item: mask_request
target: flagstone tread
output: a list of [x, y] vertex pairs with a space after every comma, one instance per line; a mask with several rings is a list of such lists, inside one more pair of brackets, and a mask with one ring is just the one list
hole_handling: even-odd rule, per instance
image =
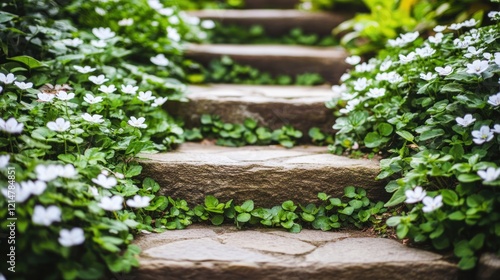
[[245, 65], [249, 65], [275, 75], [290, 75], [294, 76], [306, 73], [318, 73], [327, 81], [333, 83], [337, 83], [340, 77], [346, 70], [348, 66], [345, 62], [348, 53], [341, 47], [321, 47], [299, 46], [271, 45], [242, 45], [220, 44], [187, 44], [185, 55], [190, 58], [203, 64], [208, 65], [212, 60], [220, 58], [223, 56], [228, 56], [238, 63]]
[[302, 146], [288, 149], [278, 146], [250, 146], [235, 148], [195, 143], [185, 143], [177, 150], [167, 153], [142, 155], [143, 176], [148, 176], [158, 181], [161, 187], [160, 193], [174, 197], [186, 199], [189, 203], [202, 203], [206, 195], [213, 195], [223, 200], [233, 199], [240, 203], [251, 198], [257, 206], [271, 207], [290, 199], [298, 203], [306, 204], [311, 202], [318, 203], [317, 194], [322, 191], [340, 198], [343, 194], [344, 188], [348, 186], [356, 186], [366, 188], [369, 197], [375, 200], [387, 199], [387, 194], [383, 188], [384, 182], [374, 180], [379, 171], [379, 164], [377, 160], [365, 160], [336, 156], [328, 153], [326, 147]]
[[200, 123], [200, 118], [202, 114], [219, 115], [224, 122], [237, 123], [243, 123], [246, 118], [251, 118], [258, 121], [259, 125], [269, 127], [273, 129], [278, 129], [285, 125], [291, 125], [295, 128], [302, 131], [306, 140], [308, 131], [312, 127], [319, 127], [324, 133], [334, 133], [332, 126], [335, 121], [332, 111], [325, 107], [324, 103], [336, 97], [329, 87], [281, 86], [220, 85], [206, 85], [204, 86], [190, 86], [187, 95], [189, 102], [181, 102], [175, 101], [166, 103], [166, 108], [169, 113], [184, 120], [187, 127], [198, 127]]
[[296, 7], [300, 2], [300, 0], [245, 0], [245, 2], [244, 7], [248, 9], [292, 9]]
[[244, 27], [249, 27], [253, 25], [259, 25], [263, 27], [267, 35], [273, 36], [286, 34], [291, 30], [295, 28], [299, 28], [307, 34], [331, 35], [333, 29], [346, 20], [353, 17], [346, 12], [339, 13], [323, 12], [316, 12], [293, 10], [277, 10], [273, 9], [265, 10], [251, 10], [208, 10], [190, 11], [189, 14], [202, 19], [210, 19], [221, 23], [225, 25], [236, 25]]
[[405, 246], [397, 241], [370, 236], [365, 233], [357, 231], [326, 232], [306, 230], [296, 234], [274, 229], [257, 229], [238, 231], [233, 226], [224, 226], [218, 227], [197, 225], [181, 231], [169, 231], [159, 234], [149, 234], [140, 236], [136, 242], [143, 250], [140, 259], [140, 269], [135, 273], [142, 279], [312, 279], [350, 279], [384, 279], [390, 274], [392, 279], [456, 279], [458, 274], [456, 266], [445, 259], [442, 255]]

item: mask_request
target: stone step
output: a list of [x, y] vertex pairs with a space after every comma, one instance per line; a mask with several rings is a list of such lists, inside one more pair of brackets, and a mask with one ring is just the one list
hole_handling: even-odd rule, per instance
[[242, 45], [210, 44], [206, 45], [202, 44], [189, 44], [184, 55], [207, 66], [212, 60], [220, 58], [225, 55], [229, 56], [237, 63], [254, 67], [274, 75], [290, 75], [295, 76], [299, 74], [310, 73], [318, 73], [327, 81], [333, 83], [337, 83], [340, 77], [346, 70], [348, 66], [345, 62], [348, 53], [341, 47], [317, 47], [295, 46], [273, 45]]
[[320, 192], [324, 192], [335, 197], [342, 197], [345, 186], [354, 186], [366, 188], [368, 197], [375, 201], [387, 199], [387, 194], [384, 189], [384, 182], [376, 181], [375, 178], [379, 171], [379, 162], [375, 160], [353, 159], [329, 154], [326, 147], [301, 146], [288, 149], [278, 146], [249, 146], [234, 148], [194, 143], [184, 143], [179, 149], [172, 152], [155, 154], [142, 154], [143, 176], [148, 176], [156, 180], [162, 188], [160, 194], [185, 199], [190, 203], [202, 203], [206, 195], [213, 195], [225, 202], [233, 198], [237, 204], [249, 199], [254, 200], [256, 206], [267, 207], [277, 206], [288, 199], [304, 205], [311, 202], [320, 203], [316, 195]]
[[244, 7], [248, 9], [294, 9], [300, 2], [300, 0], [245, 0], [244, 3], [245, 1]]
[[267, 35], [272, 36], [277, 36], [290, 33], [288, 32], [295, 28], [301, 28], [307, 34], [332, 35], [332, 30], [341, 23], [353, 17], [347, 13], [313, 12], [294, 10], [201, 10], [197, 11], [190, 11], [189, 14], [202, 19], [210, 19], [221, 23], [224, 25], [236, 25], [244, 27], [249, 27], [253, 25], [259, 25], [263, 27]]
[[308, 130], [312, 127], [319, 127], [325, 132], [330, 134], [334, 133], [332, 126], [335, 120], [332, 111], [325, 107], [324, 103], [336, 97], [329, 87], [321, 86], [317, 87], [295, 86], [265, 86], [229, 85], [217, 84], [219, 85], [189, 86], [187, 96], [190, 102], [180, 102], [174, 101], [166, 103], [166, 108], [169, 113], [184, 120], [187, 127], [199, 127], [201, 114], [219, 115], [224, 122], [243, 123], [246, 118], [256, 119], [260, 125], [276, 129], [288, 124], [301, 131], [307, 139]]
[[178, 279], [203, 280], [207, 279], [230, 280], [234, 279], [271, 280], [294, 279], [341, 280], [364, 279], [441, 279], [456, 279], [459, 274], [455, 264], [448, 262], [442, 255], [418, 249], [408, 247], [394, 240], [374, 237], [355, 231], [325, 232], [309, 230], [304, 230], [297, 234], [271, 229], [261, 229], [237, 231], [233, 227], [193, 226], [188, 229], [141, 236], [136, 242], [143, 250], [139, 259], [140, 267], [135, 273], [136, 278], [147, 280]]

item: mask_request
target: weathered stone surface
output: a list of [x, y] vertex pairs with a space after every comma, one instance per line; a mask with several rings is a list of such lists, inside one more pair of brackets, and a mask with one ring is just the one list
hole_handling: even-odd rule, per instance
[[314, 244], [317, 244], [322, 242], [333, 241], [347, 238], [351, 236], [351, 233], [343, 232], [328, 232], [316, 230], [310, 230], [304, 229], [300, 232], [295, 234], [291, 234], [287, 232], [283, 231], [271, 231], [266, 233], [271, 234], [291, 238], [296, 239]]
[[250, 9], [292, 9], [296, 7], [300, 2], [300, 0], [245, 0], [245, 5], [244, 3], [245, 8]]
[[340, 77], [346, 70], [348, 66], [345, 62], [347, 55], [346, 51], [340, 47], [317, 47], [295, 46], [273, 45], [226, 45], [222, 44], [212, 45], [204, 45], [192, 44], [187, 46], [186, 52], [186, 56], [206, 65], [212, 61], [225, 55], [229, 56], [238, 63], [251, 66], [265, 71], [275, 75], [295, 75], [307, 73], [318, 73], [327, 81], [333, 83], [337, 83]]
[[309, 33], [323, 35], [331, 35], [333, 29], [346, 20], [353, 17], [347, 12], [338, 13], [320, 12], [313, 12], [294, 10], [202, 10], [198, 11], [193, 11], [189, 12], [190, 15], [198, 17], [202, 19], [209, 19], [223, 23], [225, 25], [236, 25], [245, 27], [249, 27], [253, 25], [259, 25], [263, 27], [267, 35], [274, 36], [286, 34], [293, 28], [301, 28], [305, 33]]
[[[157, 238], [151, 235], [141, 238], [140, 247], [147, 246], [149, 239], [153, 238], [153, 246], [146, 247], [140, 258], [141, 267], [134, 274], [140, 279], [298, 279], [387, 279], [390, 275], [390, 279], [457, 279], [457, 269], [455, 265], [448, 262], [440, 255], [405, 246], [395, 241], [371, 237], [358, 238], [359, 232], [349, 232], [341, 239], [333, 232], [325, 232], [318, 236], [309, 231], [302, 233], [302, 239], [311, 241], [298, 241], [295, 234], [291, 233], [265, 230], [234, 231], [233, 227], [225, 226], [221, 227], [207, 227], [205, 231], [199, 231], [194, 234], [185, 233], [192, 237], [181, 241], [168, 239], [158, 245]], [[278, 246], [272, 245], [270, 238], [274, 236], [278, 238], [275, 243], [281, 244], [279, 250], [275, 250]], [[305, 250], [305, 245], [313, 250]], [[183, 232], [189, 232], [193, 229], [187, 229]], [[330, 234], [331, 239], [324, 238]], [[206, 236], [199, 234], [205, 232]]]
[[481, 280], [493, 280], [500, 279], [500, 258], [496, 255], [492, 253], [484, 253], [480, 258], [478, 265], [478, 267], [476, 279]]
[[219, 115], [224, 122], [241, 123], [247, 118], [255, 119], [261, 125], [276, 129], [289, 124], [302, 131], [306, 139], [308, 131], [311, 127], [318, 127], [328, 133], [333, 133], [332, 125], [336, 122], [332, 112], [323, 104], [335, 97], [329, 87], [274, 86], [217, 85], [208, 86], [190, 86], [187, 95], [189, 102], [167, 102], [166, 107], [168, 112], [183, 119], [188, 127], [196, 127], [200, 125], [200, 117], [204, 114]]
[[316, 247], [312, 245], [293, 238], [268, 234], [256, 231], [242, 231], [238, 232], [221, 235], [220, 240], [225, 244], [248, 249], [252, 249], [265, 252], [278, 253], [292, 255], [301, 255], [309, 252], [315, 249]]
[[159, 154], [143, 155], [146, 159], [142, 160], [143, 170], [143, 175], [151, 177], [158, 181], [162, 188], [160, 193], [174, 197], [186, 199], [191, 203], [202, 203], [205, 195], [213, 195], [222, 200], [234, 199], [237, 203], [251, 198], [259, 206], [271, 207], [290, 199], [298, 203], [306, 204], [311, 202], [318, 203], [317, 194], [323, 192], [339, 197], [343, 195], [343, 191], [346, 186], [363, 186], [367, 191], [369, 197], [375, 200], [388, 198], [382, 183], [374, 180], [379, 171], [379, 163], [375, 160], [360, 160], [337, 156], [329, 154], [326, 147], [318, 147], [304, 146], [287, 149], [277, 146], [252, 146], [233, 148], [193, 143], [185, 143], [177, 150], [172, 152]]

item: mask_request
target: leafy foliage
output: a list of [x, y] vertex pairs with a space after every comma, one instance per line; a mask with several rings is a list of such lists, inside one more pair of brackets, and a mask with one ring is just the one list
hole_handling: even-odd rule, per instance
[[[343, 116], [337, 119], [334, 128], [339, 130], [332, 148], [334, 152], [357, 149], [384, 153], [388, 157], [381, 161], [382, 172], [378, 175], [378, 179], [392, 179], [385, 189], [394, 194], [385, 206], [393, 206], [406, 202], [410, 210], [390, 219], [389, 224], [396, 227], [399, 238], [411, 238], [416, 242], [429, 241], [438, 249], [454, 248], [456, 256], [460, 258], [459, 266], [463, 269], [471, 269], [475, 265], [478, 253], [484, 250], [498, 251], [500, 247], [499, 239], [500, 217], [497, 210], [500, 204], [497, 188], [500, 184], [500, 122], [498, 84], [500, 73], [498, 46], [500, 28], [498, 24], [473, 29], [479, 22], [473, 19], [445, 27], [436, 27], [438, 33], [426, 40], [419, 38], [418, 33], [407, 33], [394, 40], [382, 55], [365, 63], [356, 65], [355, 69], [344, 76], [344, 85], [334, 87], [343, 97], [331, 103], [346, 106], [339, 111]], [[489, 16], [497, 20], [498, 12], [490, 12]]]

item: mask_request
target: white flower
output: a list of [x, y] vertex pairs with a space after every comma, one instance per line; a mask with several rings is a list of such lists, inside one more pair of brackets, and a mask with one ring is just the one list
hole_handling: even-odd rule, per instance
[[467, 48], [468, 53], [464, 54], [465, 57], [470, 58], [473, 56], [477, 56], [481, 55], [484, 50], [484, 48], [477, 49], [473, 46]]
[[486, 70], [489, 66], [489, 65], [488, 61], [484, 60], [483, 61], [479, 60], [475, 60], [472, 64], [467, 64], [467, 73], [471, 74], [475, 74], [479, 75]]
[[37, 179], [43, 181], [48, 182], [58, 177], [61, 172], [60, 170], [60, 166], [51, 164], [49, 165], [41, 165], [41, 164], [36, 166], [35, 170], [36, 176], [37, 174]]
[[160, 8], [158, 11], [159, 14], [169, 17], [167, 16], [170, 16], [174, 14], [174, 9], [170, 8]]
[[448, 28], [451, 30], [457, 30], [463, 27], [464, 26], [460, 23], [455, 23], [451, 24]]
[[434, 198], [430, 197], [425, 197], [423, 200], [424, 207], [422, 208], [423, 212], [428, 213], [438, 209], [443, 205], [442, 201], [442, 197], [443, 196], [439, 195]]
[[414, 188], [416, 189], [410, 190], [406, 190], [405, 193], [407, 200], [406, 198], [405, 203], [407, 203], [411, 204], [419, 202], [423, 200], [426, 195], [426, 191], [420, 186], [418, 186]]
[[145, 123], [144, 125], [145, 119], [144, 117], [137, 118], [133, 116], [131, 116], [129, 122], [128, 120], [128, 124], [134, 127], [143, 128], [147, 128], [147, 126]]
[[150, 58], [150, 61], [154, 64], [160, 66], [165, 66], [169, 65], [169, 60], [163, 55], [165, 54], [159, 54], [155, 56]]
[[446, 76], [452, 73], [453, 72], [453, 68], [449, 66], [445, 66], [444, 68], [442, 67], [435, 67], [435, 69], [438, 73], [438, 74], [442, 76]]
[[351, 78], [351, 75], [349, 73], [345, 73], [340, 77], [340, 81], [344, 82], [349, 79]]
[[4, 169], [8, 164], [10, 160], [10, 155], [0, 155], [0, 169]]
[[192, 25], [196, 25], [200, 24], [200, 19], [197, 17], [193, 16], [189, 16], [185, 15], [187, 16], [183, 16], [184, 21], [185, 21], [190, 24]]
[[414, 52], [410, 52], [409, 54], [405, 56], [406, 55], [399, 54], [399, 58], [401, 63], [404, 64], [408, 63], [416, 59], [416, 53]]
[[14, 82], [17, 78], [11, 73], [9, 73], [6, 75], [2, 73], [0, 73], [0, 82], [4, 83], [5, 84], [10, 84]]
[[166, 30], [167, 32], [167, 37], [171, 40], [176, 42], [180, 41], [181, 37], [177, 30], [178, 29], [173, 28], [169, 26]]
[[215, 25], [214, 21], [210, 20], [203, 20], [201, 23], [201, 27], [205, 29], [212, 29], [216, 26]]
[[488, 102], [488, 103], [495, 107], [498, 106], [500, 106], [500, 92], [494, 95], [490, 96], [489, 95]]
[[397, 39], [389, 39], [388, 41], [388, 45], [392, 47], [402, 47], [406, 45], [407, 44], [404, 40], [400, 38], [395, 38]]
[[493, 167], [489, 167], [485, 170], [481, 170], [477, 171], [477, 174], [482, 178], [484, 182], [491, 182], [496, 180], [500, 175], [500, 168], [496, 169]]
[[137, 208], [141, 208], [149, 206], [150, 198], [146, 196], [142, 197], [139, 195], [135, 195], [133, 199], [128, 199], [126, 202], [126, 204], [130, 207]]
[[457, 117], [456, 120], [457, 124], [463, 127], [466, 127], [475, 122], [477, 120], [470, 114], [466, 114], [463, 118]]
[[151, 91], [141, 92], [143, 91], [139, 92], [138, 96], [137, 98], [142, 101], [145, 102], [152, 100], [156, 99], [154, 98], [156, 97], [152, 96], [152, 92]]
[[[492, 54], [487, 52], [485, 52], [484, 54], [483, 52], [483, 57], [487, 60], [491, 60], [492, 56]], [[495, 62], [496, 64], [496, 61]]]
[[[15, 190], [14, 189], [15, 195], [15, 201], [19, 203], [22, 203], [28, 199], [31, 194], [31, 190], [27, 188], [25, 188], [21, 186], [17, 183], [14, 184]], [[4, 188], [1, 190], [3, 195], [8, 199], [12, 198], [12, 193], [9, 193], [9, 190], [6, 188]]]
[[494, 61], [499, 67], [500, 65], [500, 52], [499, 54], [498, 52], [494, 54]]
[[360, 103], [360, 100], [356, 99], [355, 99], [348, 101], [348, 102], [345, 108], [339, 110], [340, 113], [345, 114], [346, 114], [354, 110], [356, 106]]
[[78, 174], [77, 170], [75, 168], [72, 164], [67, 164], [63, 166], [60, 166], [59, 169], [59, 176], [65, 178], [73, 178], [77, 176]]
[[491, 130], [495, 133], [500, 134], [500, 124], [495, 124], [493, 129]]
[[56, 206], [52, 205], [46, 208], [40, 205], [35, 205], [34, 210], [32, 218], [33, 223], [36, 224], [48, 226], [52, 224], [53, 222], [57, 222], [61, 221], [61, 210]]
[[92, 181], [93, 182], [98, 185], [99, 185], [104, 188], [109, 189], [117, 185], [117, 182], [116, 178], [112, 177], [105, 177], [107, 176], [103, 174], [99, 174], [97, 178], [93, 178]]
[[29, 194], [39, 195], [43, 193], [47, 187], [46, 182], [40, 180], [34, 181], [30, 181], [24, 181], [20, 183], [20, 185], [25, 191], [31, 193]]
[[99, 203], [98, 202], [98, 206], [105, 210], [110, 211], [115, 211], [120, 210], [122, 209], [123, 197], [119, 196], [120, 195], [116, 195], [112, 197], [103, 197]]
[[29, 82], [27, 83], [23, 82], [19, 82], [15, 81], [14, 83], [19, 89], [24, 90], [29, 89], [33, 87], [33, 83]]
[[453, 41], [454, 45], [458, 48], [462, 48], [463, 49], [468, 48], [471, 43], [471, 41], [469, 40], [465, 40], [465, 37], [464, 40], [461, 40], [457, 38]]
[[92, 32], [98, 39], [102, 40], [106, 40], [115, 37], [115, 32], [112, 32], [110, 28], [109, 27], [103, 28], [104, 27], [100, 27], [98, 28], [94, 28], [93, 27]]
[[50, 130], [58, 132], [63, 132], [69, 129], [70, 127], [70, 122], [63, 119], [63, 118], [59, 118], [54, 122], [52, 121], [47, 123], [47, 126]]
[[133, 25], [134, 21], [132, 18], [125, 18], [123, 19], [119, 21], [118, 20], [118, 25], [121, 26], [129, 26]]
[[394, 71], [387, 73], [388, 75], [387, 81], [392, 84], [397, 84], [403, 81], [403, 77], [396, 72]]
[[107, 85], [101, 85], [98, 90], [104, 93], [109, 94], [114, 92], [118, 89], [114, 86], [116, 85], [105, 86]]
[[107, 81], [109, 81], [110, 80], [105, 77], [105, 76], [101, 74], [102, 75], [96, 76], [91, 76], [90, 75], [89, 80], [92, 82], [97, 85], [100, 85]]
[[387, 60], [383, 62], [380, 66], [380, 71], [386, 71], [392, 66], [392, 62], [391, 60]]
[[4, 131], [10, 134], [20, 134], [23, 130], [24, 124], [20, 123], [14, 118], [10, 118], [6, 121], [0, 118], [0, 131]]
[[138, 86], [126, 85], [121, 85], [121, 91], [124, 93], [128, 94], [135, 95], [138, 89]]
[[420, 73], [420, 78], [427, 81], [434, 79], [437, 77], [437, 74], [429, 72], [425, 74], [424, 73]]
[[355, 66], [355, 71], [360, 72], [369, 72], [375, 69], [375, 65], [373, 64], [369, 64], [365, 62], [365, 63], [360, 64]]
[[124, 179], [125, 178], [124, 174], [117, 172], [113, 174], [115, 175], [115, 176], [120, 179]]
[[84, 101], [85, 101], [90, 104], [95, 104], [99, 103], [103, 101], [103, 98], [99, 96], [95, 97], [91, 94], [86, 94], [84, 98], [83, 97]]
[[461, 23], [462, 26], [468, 27], [472, 27], [476, 26], [478, 22], [473, 18], [468, 20], [467, 20]]
[[69, 247], [82, 244], [85, 240], [84, 232], [83, 229], [79, 228], [72, 228], [71, 230], [63, 229], [61, 229], [60, 234], [58, 240], [61, 245], [65, 247]]
[[168, 18], [168, 22], [173, 25], [176, 25], [180, 23], [180, 21], [178, 17], [176, 16], [171, 16]]
[[474, 137], [473, 141], [477, 144], [479, 145], [492, 140], [494, 136], [494, 132], [490, 130], [491, 129], [487, 126], [483, 126], [479, 129], [481, 130], [476, 130], [472, 131], [472, 136]]
[[88, 113], [84, 113], [83, 115], [82, 113], [82, 118], [86, 121], [90, 122], [91, 123], [101, 123], [105, 121], [101, 118], [104, 116], [97, 114], [91, 115]]
[[352, 55], [354, 56], [347, 57], [345, 60], [345, 62], [351, 65], [356, 65], [360, 63], [361, 61], [361, 57], [356, 55]]
[[106, 41], [102, 40], [91, 40], [91, 45], [97, 48], [105, 48], [107, 45]]
[[82, 67], [77, 65], [72, 66], [80, 73], [84, 74], [89, 73], [90, 73], [96, 70], [96, 68], [91, 68], [90, 66], [86, 66]]
[[108, 12], [105, 12], [107, 11], [99, 7], [95, 7], [95, 12], [101, 16], [107, 15], [105, 14]]
[[65, 39], [61, 40], [62, 43], [67, 46], [73, 47], [77, 47], [83, 43], [83, 41], [79, 38], [76, 38], [72, 39]]
[[148, 3], [151, 8], [155, 10], [158, 10], [163, 8], [162, 2], [161, 4], [159, 1], [160, 0], [148, 0]]
[[360, 78], [353, 82], [354, 88], [357, 91], [361, 91], [365, 89], [369, 84], [368, 80], [367, 79], [363, 77], [364, 78]]
[[65, 91], [58, 91], [58, 94], [57, 92], [56, 96], [59, 100], [66, 101], [73, 99], [75, 96], [75, 94], [73, 93], [68, 93]]
[[53, 94], [43, 93], [41, 92], [37, 94], [38, 100], [38, 101], [43, 102], [51, 102], [55, 97], [55, 95]]
[[157, 107], [162, 105], [169, 99], [166, 97], [158, 97], [154, 99], [153, 104], [150, 105], [153, 107]]
[[334, 94], [337, 95], [341, 95], [343, 93], [347, 92], [347, 88], [346, 84], [343, 84], [339, 85], [333, 85], [331, 88]]
[[89, 191], [94, 197], [98, 197], [99, 195], [98, 189], [95, 187], [91, 186], [89, 187]]
[[488, 13], [488, 17], [492, 19], [496, 19], [497, 16], [500, 15], [500, 12], [498, 11], [491, 11]]
[[438, 25], [432, 29], [436, 32], [441, 32], [445, 30], [446, 30], [447, 26], [439, 25]]
[[433, 36], [429, 36], [428, 38], [429, 42], [430, 42], [434, 44], [440, 44], [442, 41], [444, 36], [443, 33], [437, 33]]
[[413, 32], [410, 32], [405, 34], [401, 34], [400, 36], [402, 40], [406, 43], [410, 43], [416, 40], [419, 36], [419, 32], [417, 31]]
[[381, 97], [385, 95], [386, 89], [384, 88], [371, 88], [367, 94], [367, 96], [373, 98], [377, 98]]
[[436, 51], [436, 50], [428, 46], [426, 46], [422, 48], [418, 48], [415, 50], [416, 54], [422, 58], [428, 57], [433, 55]]

